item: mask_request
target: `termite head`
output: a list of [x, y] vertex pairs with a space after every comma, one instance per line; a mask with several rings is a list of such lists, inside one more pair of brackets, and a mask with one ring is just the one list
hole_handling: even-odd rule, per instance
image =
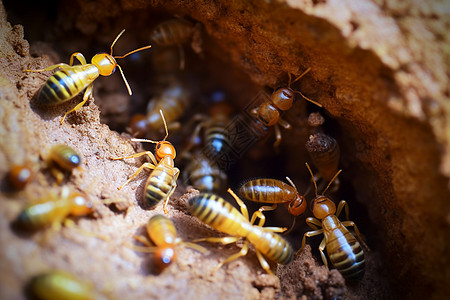
[[143, 50], [147, 49], [151, 47], [150, 45], [131, 51], [124, 55], [120, 56], [113, 56], [113, 48], [115, 44], [122, 34], [124, 33], [125, 29], [124, 28], [118, 35], [113, 42], [111, 46], [111, 50], [110, 54], [106, 53], [95, 54], [91, 61], [97, 67], [101, 76], [109, 76], [114, 72], [116, 67], [118, 67], [123, 79], [125, 83], [129, 94], [132, 95], [131, 89], [120, 66], [116, 63], [116, 58], [123, 58], [129, 55], [137, 52]]
[[147, 142], [154, 143], [156, 144], [155, 151], [155, 156], [158, 161], [167, 156], [172, 157], [170, 158], [175, 159], [176, 155], [176, 151], [174, 147], [170, 142], [166, 141], [168, 134], [167, 124], [164, 117], [162, 110], [159, 110], [160, 114], [163, 121], [166, 133], [166, 135], [162, 141], [156, 141], [144, 139], [132, 139], [132, 141], [143, 142]]
[[69, 171], [81, 165], [82, 159], [80, 155], [72, 148], [64, 144], [57, 144], [51, 148], [47, 158], [47, 162], [54, 163], [63, 169]]
[[176, 253], [174, 248], [172, 247], [159, 247], [154, 254], [154, 262], [157, 268], [161, 271], [168, 267], [172, 262], [176, 260]]
[[93, 56], [91, 61], [99, 70], [100, 75], [104, 76], [108, 76], [114, 73], [117, 63], [113, 56], [107, 53], [100, 53]]
[[272, 103], [279, 109], [283, 111], [289, 110], [292, 106], [295, 99], [295, 92], [289, 87], [284, 87], [278, 89], [272, 93], [271, 98]]
[[295, 216], [295, 217], [300, 215], [305, 212], [307, 205], [305, 197], [304, 197], [297, 192], [297, 188], [294, 183], [290, 178], [286, 176], [286, 178], [295, 190], [296, 194], [294, 200], [290, 201], [288, 205], [288, 210], [291, 215]]
[[324, 195], [332, 183], [337, 177], [341, 172], [343, 170], [339, 170], [330, 181], [324, 190], [321, 195], [318, 195], [317, 188], [317, 184], [312, 171], [308, 163], [305, 163], [309, 171], [314, 184], [316, 196], [311, 203], [312, 210], [314, 215], [317, 219], [322, 219], [330, 215], [334, 215], [336, 211], [336, 207], [333, 201], [328, 197]]
[[77, 192], [73, 192], [69, 197], [72, 201], [71, 214], [75, 216], [82, 216], [87, 215], [93, 212], [93, 203], [86, 197], [87, 196]]
[[329, 198], [325, 196], [321, 195], [318, 195], [312, 202], [312, 209], [314, 217], [320, 220], [330, 215], [332, 215], [336, 213], [336, 207], [333, 201]]
[[157, 160], [159, 161], [164, 157], [168, 156], [172, 158], [173, 159], [175, 159], [176, 155], [176, 151], [174, 147], [170, 142], [166, 141], [162, 141], [158, 142], [155, 148], [155, 155]]
[[8, 178], [10, 182], [14, 187], [15, 189], [20, 190], [24, 189], [27, 184], [31, 181], [34, 175], [34, 174], [33, 170], [29, 167], [25, 165], [14, 165], [10, 170], [8, 174]]
[[278, 109], [283, 110], [287, 110], [291, 108], [293, 104], [296, 100], [296, 94], [299, 94], [303, 98], [308, 101], [322, 108], [322, 105], [314, 100], [310, 99], [304, 95], [300, 91], [296, 91], [291, 88], [291, 84], [295, 83], [297, 81], [301, 78], [311, 70], [311, 68], [309, 68], [306, 70], [296, 78], [293, 81], [290, 72], [289, 75], [289, 83], [287, 87], [280, 88], [273, 93], [271, 99], [274, 104]]
[[288, 204], [288, 212], [294, 216], [297, 216], [304, 213], [307, 207], [307, 203], [305, 197], [301, 195], [301, 194], [297, 192], [297, 189], [293, 181], [288, 177], [285, 177], [295, 190], [296, 194], [295, 198]]
[[298, 194], [297, 194], [296, 198], [292, 201], [289, 203], [288, 208], [289, 213], [293, 215], [293, 216], [297, 216], [303, 214], [305, 211], [307, 207], [307, 203], [305, 198], [302, 195]]

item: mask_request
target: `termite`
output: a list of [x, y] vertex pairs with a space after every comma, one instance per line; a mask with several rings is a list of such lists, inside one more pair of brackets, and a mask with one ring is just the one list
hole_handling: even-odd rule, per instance
[[167, 207], [169, 198], [175, 190], [177, 185], [176, 181], [179, 175], [180, 171], [179, 169], [174, 167], [174, 160], [176, 156], [176, 151], [174, 146], [166, 140], [168, 133], [167, 125], [162, 111], [160, 109], [160, 114], [164, 124], [166, 135], [162, 141], [155, 141], [144, 139], [132, 139], [132, 141], [156, 143], [155, 155], [150, 151], [146, 151], [122, 157], [109, 157], [113, 160], [119, 160], [138, 157], [146, 155], [150, 158], [152, 162], [142, 164], [132, 176], [118, 188], [120, 190], [142, 171], [145, 168], [153, 169], [152, 170], [145, 185], [145, 200], [149, 208], [156, 206], [159, 202], [164, 201], [164, 205], [163, 208], [165, 213], [168, 213]]
[[177, 259], [176, 250], [176, 246], [183, 245], [194, 249], [205, 254], [206, 249], [196, 244], [182, 241], [182, 239], [178, 237], [174, 223], [168, 218], [163, 215], [157, 214], [150, 218], [146, 226], [146, 230], [150, 239], [154, 243], [154, 247], [145, 236], [133, 236], [140, 242], [147, 246], [142, 248], [132, 247], [135, 249], [142, 252], [150, 252], [154, 253], [154, 261], [159, 271], [161, 271], [166, 268]]
[[[249, 244], [253, 245], [259, 261], [263, 269], [268, 273], [273, 275], [269, 265], [264, 256], [277, 263], [283, 264], [287, 264], [291, 262], [293, 258], [293, 250], [289, 243], [281, 236], [274, 232], [283, 232], [287, 228], [273, 227], [263, 227], [266, 218], [257, 210], [252, 216], [250, 222], [247, 208], [241, 199], [230, 189], [227, 190], [233, 197], [240, 207], [241, 213], [229, 203], [222, 198], [214, 194], [204, 193], [194, 197], [189, 200], [190, 208], [191, 213], [201, 221], [219, 231], [232, 236], [218, 238], [214, 237], [204, 238], [195, 240], [194, 242], [204, 241], [228, 244], [244, 239], [244, 243], [241, 251], [229, 257], [225, 260], [218, 264], [213, 273], [226, 264], [248, 254]], [[257, 218], [260, 218], [258, 225], [254, 225]]]
[[[113, 56], [113, 47], [125, 30], [125, 29], [120, 32], [111, 45], [111, 50], [110, 54], [104, 53], [95, 54], [92, 58], [91, 63], [87, 63], [85, 58], [82, 53], [76, 52], [71, 55], [69, 65], [62, 63], [50, 66], [44, 69], [34, 70], [25, 70], [25, 72], [40, 72], [53, 70], [59, 68], [60, 70], [53, 74], [47, 81], [40, 90], [37, 98], [40, 104], [45, 105], [56, 105], [67, 101], [73, 98], [85, 89], [83, 100], [73, 108], [64, 114], [60, 122], [61, 126], [68, 114], [81, 108], [92, 95], [93, 87], [93, 82], [100, 76], [109, 76], [114, 72], [116, 67], [119, 69], [128, 91], [129, 95], [133, 95], [131, 89], [120, 66], [117, 64], [116, 59], [125, 57], [136, 52], [150, 48], [151, 45], [145, 46], [135, 50], [131, 51], [124, 55], [120, 56]], [[78, 65], [73, 65], [75, 58], [82, 64]]]
[[296, 93], [300, 94], [306, 100], [322, 108], [321, 104], [308, 98], [299, 91], [294, 91], [290, 86], [301, 78], [311, 70], [311, 68], [309, 68], [301, 74], [293, 82], [291, 79], [291, 75], [289, 72], [289, 82], [288, 86], [277, 89], [272, 94], [269, 101], [264, 102], [252, 110], [252, 114], [265, 126], [269, 127], [274, 126], [275, 130], [276, 140], [274, 144], [275, 149], [280, 145], [282, 138], [279, 126], [281, 126], [286, 129], [290, 129], [291, 125], [286, 121], [280, 117], [280, 111], [286, 111], [290, 109], [296, 99]]
[[365, 262], [363, 249], [358, 241], [346, 227], [353, 226], [356, 234], [360, 241], [365, 245], [362, 240], [360, 233], [356, 225], [353, 221], [345, 221], [341, 222], [338, 218], [344, 207], [347, 220], [350, 212], [346, 200], [341, 200], [336, 211], [336, 207], [332, 199], [324, 195], [331, 184], [343, 170], [339, 170], [330, 181], [324, 191], [319, 195], [317, 191], [317, 185], [312, 172], [308, 164], [306, 164], [314, 183], [316, 195], [312, 202], [312, 209], [314, 217], [310, 217], [306, 219], [306, 223], [314, 230], [305, 233], [303, 237], [301, 249], [297, 253], [301, 252], [305, 246], [306, 237], [310, 237], [323, 234], [324, 238], [320, 244], [319, 249], [323, 263], [328, 267], [327, 260], [324, 253], [325, 248], [332, 264], [347, 280], [353, 281], [362, 280], [365, 270]]

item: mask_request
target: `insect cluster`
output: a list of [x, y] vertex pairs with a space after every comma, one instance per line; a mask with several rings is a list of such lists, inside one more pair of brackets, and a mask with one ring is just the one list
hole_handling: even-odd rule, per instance
[[[189, 210], [195, 218], [228, 236], [200, 238], [189, 242], [181, 240], [171, 219], [163, 215], [154, 215], [145, 227], [149, 237], [135, 236], [144, 246], [129, 245], [136, 251], [153, 253], [155, 265], [161, 272], [176, 260], [176, 247], [187, 246], [205, 254], [205, 249], [196, 243], [209, 242], [228, 244], [243, 241], [240, 252], [226, 258], [213, 269], [212, 274], [224, 265], [245, 255], [253, 248], [262, 267], [268, 274], [274, 274], [268, 260], [278, 264], [289, 264], [294, 258], [294, 249], [283, 235], [295, 228], [297, 218], [307, 212], [308, 204], [315, 218], [307, 217], [306, 222], [313, 230], [304, 233], [298, 254], [305, 246], [306, 238], [324, 234], [319, 250], [323, 263], [328, 267], [328, 260], [348, 281], [360, 280], [364, 274], [364, 253], [361, 245], [365, 245], [355, 224], [348, 219], [349, 209], [346, 201], [342, 199], [337, 208], [331, 197], [324, 193], [339, 191], [340, 185], [338, 178], [340, 154], [338, 142], [321, 127], [325, 120], [318, 111], [307, 116], [309, 137], [304, 146], [310, 155], [310, 163], [318, 170], [315, 176], [307, 162], [306, 166], [312, 179], [307, 190], [301, 193], [290, 178], [286, 177], [289, 184], [273, 178], [262, 178], [243, 181], [239, 189], [240, 198], [228, 185], [229, 163], [236, 163], [231, 153], [240, 149], [242, 140], [253, 140], [267, 142], [264, 138], [274, 127], [275, 137], [274, 147], [278, 152], [283, 139], [280, 127], [290, 129], [294, 126], [281, 117], [294, 106], [296, 101], [308, 101], [314, 108], [323, 110], [322, 105], [290, 86], [314, 71], [308, 68], [293, 80], [291, 73], [287, 83], [250, 109], [244, 131], [237, 120], [241, 114], [225, 96], [209, 99], [208, 109], [186, 116], [186, 112], [195, 104], [194, 97], [180, 73], [186, 70], [185, 44], [191, 42], [195, 52], [201, 53], [201, 48], [194, 40], [200, 30], [198, 24], [182, 19], [172, 19], [157, 26], [149, 37], [155, 52], [173, 51], [174, 47], [179, 51], [178, 60], [169, 64], [159, 83], [166, 86], [149, 100], [145, 113], [140, 113], [131, 117], [127, 129], [134, 142], [147, 142], [155, 144], [155, 150], [136, 153], [126, 153], [122, 156], [106, 158], [112, 160], [123, 160], [145, 156], [151, 161], [145, 162], [117, 189], [121, 189], [143, 171], [148, 169], [148, 178], [144, 187], [145, 208], [151, 210], [162, 202], [164, 214], [169, 214], [170, 199], [176, 189], [179, 178], [199, 190], [200, 194], [189, 199]], [[69, 65], [62, 63], [39, 70], [25, 70], [25, 72], [39, 72], [60, 69], [50, 77], [37, 94], [37, 99], [41, 105], [59, 105], [85, 91], [81, 102], [65, 113], [60, 122], [62, 126], [68, 114], [81, 108], [92, 95], [94, 80], [100, 76], [110, 76], [118, 66], [130, 96], [131, 90], [122, 70], [115, 60], [152, 47], [145, 46], [121, 56], [113, 56], [113, 47], [124, 31], [112, 42], [110, 54], [104, 53], [95, 55], [89, 64], [81, 53], [71, 54]], [[93, 213], [93, 205], [86, 196], [64, 185], [59, 193], [53, 193], [24, 209], [16, 219], [20, 225], [32, 229], [60, 225], [69, 216], [84, 216]], [[53, 299], [49, 294], [60, 295], [56, 298], [96, 298], [92, 289], [71, 275], [60, 270], [36, 276], [29, 284], [31, 292], [42, 299]], [[44, 161], [55, 179], [55, 186], [62, 186], [66, 173], [79, 166], [82, 159], [74, 150], [64, 144], [53, 147]], [[282, 227], [264, 227], [268, 212], [276, 209], [279, 204], [285, 204], [294, 221], [290, 229]], [[32, 178], [33, 171], [25, 166], [15, 166], [11, 170], [9, 179], [16, 189], [23, 189]], [[243, 199], [263, 205], [250, 216]], [[148, 139], [149, 134], [165, 130], [165, 137], [160, 141]], [[226, 189], [236, 203], [238, 208], [226, 200]], [[348, 220], [340, 222], [338, 218], [343, 209]], [[167, 140], [174, 134], [179, 140], [173, 144]], [[357, 238], [346, 228], [353, 227]], [[74, 65], [74, 58], [81, 63]], [[181, 152], [177, 157], [176, 148]], [[328, 259], [324, 252], [327, 248]]]
[[[17, 217], [16, 222], [17, 226], [31, 230], [39, 229], [47, 226], [51, 226], [57, 229], [68, 216], [84, 216], [93, 213], [93, 205], [86, 194], [82, 192], [71, 190], [68, 185], [63, 185], [57, 193], [51, 188], [47, 189], [45, 195], [36, 198], [32, 196], [33, 201], [27, 205]], [[65, 173], [70, 173], [75, 169], [81, 168], [82, 156], [72, 148], [64, 144], [57, 144], [50, 147], [44, 159], [42, 165], [42, 171], [48, 170], [55, 179], [54, 186], [61, 186], [64, 180]], [[17, 165], [12, 167], [9, 176], [9, 180], [14, 187], [18, 190], [24, 189], [28, 183], [32, 180], [36, 172], [32, 170], [30, 166], [23, 166]], [[41, 177], [37, 177], [41, 185], [46, 186], [50, 185]]]

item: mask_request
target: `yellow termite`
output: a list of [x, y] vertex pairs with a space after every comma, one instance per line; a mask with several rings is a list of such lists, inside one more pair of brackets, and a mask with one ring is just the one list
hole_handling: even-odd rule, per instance
[[[246, 182], [240, 187], [239, 192], [242, 196], [248, 200], [261, 203], [268, 203], [273, 205], [271, 206], [263, 206], [258, 209], [262, 213], [265, 211], [271, 211], [276, 209], [278, 204], [283, 203], [288, 207], [288, 212], [295, 217], [296, 217], [304, 213], [307, 207], [307, 202], [305, 197], [298, 192], [296, 186], [289, 177], [285, 177], [291, 185], [289, 185], [279, 180], [268, 178], [263, 178], [251, 180]], [[294, 218], [293, 223], [288, 231], [283, 234], [288, 234], [294, 227], [296, 223], [296, 218]]]
[[[252, 216], [250, 222], [247, 208], [241, 199], [229, 188], [228, 191], [236, 201], [240, 208], [241, 213], [224, 199], [214, 194], [204, 193], [194, 197], [189, 200], [190, 208], [191, 213], [201, 221], [219, 231], [232, 236], [217, 238], [213, 237], [194, 240], [194, 242], [204, 241], [228, 244], [244, 239], [244, 243], [241, 251], [229, 257], [218, 265], [214, 270], [213, 273], [225, 264], [235, 260], [247, 254], [250, 242], [254, 246], [257, 257], [263, 269], [269, 274], [273, 274], [268, 263], [264, 257], [265, 256], [276, 263], [287, 264], [291, 262], [293, 258], [293, 250], [289, 243], [281, 236], [274, 232], [283, 232], [287, 228], [273, 227], [263, 227], [265, 218], [260, 211], [256, 211]], [[254, 225], [257, 218], [260, 218], [258, 225]]]
[[160, 23], [151, 31], [150, 40], [155, 44], [161, 46], [169, 46], [182, 44], [190, 40], [190, 39], [194, 33], [194, 25], [190, 22], [186, 20], [178, 18], [174, 18]]
[[219, 166], [209, 157], [205, 155], [200, 151], [196, 151], [191, 154], [184, 154], [189, 161], [187, 165], [184, 170], [183, 177], [186, 182], [188, 181], [197, 189], [202, 192], [219, 192], [225, 189], [227, 180], [227, 174], [219, 168]]
[[294, 184], [289, 177], [285, 178], [290, 182], [291, 186], [279, 180], [268, 178], [263, 178], [247, 181], [241, 187], [239, 191], [242, 196], [251, 201], [262, 203], [270, 203], [274, 205], [270, 206], [264, 206], [259, 209], [261, 211], [268, 211], [276, 209], [278, 203], [283, 203], [287, 205], [289, 213], [294, 216], [298, 216], [304, 213], [307, 207], [307, 203], [305, 197], [298, 192]]
[[[212, 160], [227, 156], [232, 148], [232, 144], [230, 140], [230, 125], [233, 108], [228, 102], [219, 102], [214, 104], [210, 107], [208, 115], [198, 114], [193, 116], [192, 121], [200, 121], [195, 128], [191, 138], [191, 143], [185, 151], [188, 151], [194, 145], [192, 141], [194, 141], [201, 136], [204, 146], [203, 152]], [[199, 135], [201, 131], [203, 131], [203, 135]]]
[[[365, 269], [365, 264], [364, 253], [361, 245], [365, 245], [361, 238], [360, 233], [356, 225], [353, 221], [341, 221], [337, 218], [345, 207], [346, 218], [348, 219], [349, 213], [349, 209], [345, 200], [341, 200], [336, 211], [336, 207], [332, 199], [323, 195], [342, 170], [338, 171], [331, 180], [321, 195], [318, 195], [316, 182], [313, 174], [308, 164], [306, 164], [314, 183], [316, 195], [312, 202], [312, 210], [315, 218], [310, 217], [306, 219], [306, 223], [314, 230], [305, 233], [302, 240], [302, 247], [297, 253], [301, 252], [305, 246], [306, 237], [310, 237], [322, 234], [325, 236], [319, 246], [319, 250], [324, 264], [328, 267], [327, 260], [324, 253], [325, 248], [332, 264], [343, 276], [346, 280], [354, 281], [361, 280], [364, 275]], [[358, 241], [346, 227], [353, 226], [356, 234], [361, 242], [361, 244]]]
[[148, 131], [154, 130], [159, 130], [163, 124], [159, 112], [160, 110], [164, 111], [165, 119], [170, 129], [177, 129], [181, 127], [181, 124], [177, 121], [187, 110], [191, 102], [191, 93], [183, 83], [179, 81], [177, 81], [168, 86], [161, 94], [151, 99], [147, 107], [147, 114], [138, 114], [134, 115], [130, 122], [129, 127], [130, 133], [135, 137], [141, 138], [146, 135]]
[[150, 218], [146, 226], [146, 230], [149, 237], [155, 246], [152, 246], [146, 237], [142, 236], [133, 236], [139, 241], [146, 245], [148, 247], [133, 247], [138, 251], [154, 253], [154, 262], [159, 271], [161, 271], [166, 268], [177, 259], [176, 250], [176, 246], [183, 245], [194, 249], [200, 252], [205, 253], [207, 250], [203, 247], [193, 243], [181, 241], [183, 240], [178, 237], [174, 223], [168, 218], [161, 214], [157, 214]]
[[58, 144], [53, 146], [52, 146], [49, 152], [45, 158], [47, 164], [53, 176], [55, 177], [57, 184], [59, 184], [63, 181], [64, 177], [62, 170], [67, 171], [71, 171], [76, 168], [80, 167], [82, 160], [82, 156], [78, 153], [71, 147], [64, 144]]
[[13, 186], [16, 190], [23, 190], [29, 182], [33, 179], [34, 173], [33, 169], [29, 166], [26, 164], [19, 164], [17, 165], [13, 165], [10, 169], [8, 173], [8, 179], [9, 181]]
[[160, 114], [163, 120], [166, 133], [166, 135], [163, 140], [158, 142], [144, 139], [131, 139], [134, 141], [156, 143], [155, 151], [155, 155], [150, 151], [145, 151], [127, 156], [114, 158], [110, 156], [110, 159], [117, 160], [139, 157], [145, 155], [149, 156], [152, 162], [153, 163], [145, 163], [124, 183], [118, 188], [119, 190], [128, 183], [135, 177], [145, 168], [153, 169], [145, 185], [145, 200], [149, 208], [156, 206], [159, 202], [164, 201], [164, 212], [168, 213], [167, 207], [169, 198], [175, 190], [177, 185], [176, 181], [179, 175], [180, 171], [179, 169], [174, 167], [174, 160], [176, 156], [176, 151], [173, 145], [166, 140], [168, 133], [167, 125], [162, 111], [160, 109]]
[[306, 70], [293, 81], [291, 79], [291, 75], [289, 72], [289, 83], [287, 87], [283, 87], [276, 90], [271, 94], [270, 100], [262, 103], [256, 108], [254, 108], [251, 112], [260, 123], [265, 126], [268, 127], [274, 126], [275, 130], [276, 140], [273, 147], [277, 147], [281, 144], [282, 137], [279, 125], [286, 129], [290, 129], [291, 125], [286, 121], [280, 117], [280, 111], [286, 111], [290, 109], [296, 99], [296, 93], [300, 94], [306, 100], [322, 108], [321, 104], [308, 98], [298, 91], [294, 91], [290, 86], [310, 71], [311, 67]]
[[[125, 29], [120, 32], [111, 45], [111, 50], [110, 54], [106, 53], [100, 53], [93, 56], [91, 63], [87, 63], [85, 57], [80, 52], [76, 52], [71, 55], [69, 65], [62, 63], [50, 66], [44, 69], [34, 70], [25, 70], [25, 72], [40, 72], [53, 70], [59, 68], [60, 70], [53, 74], [39, 91], [38, 98], [39, 104], [44, 105], [56, 105], [67, 101], [73, 98], [85, 90], [83, 100], [72, 109], [65, 113], [60, 123], [62, 124], [65, 118], [68, 114], [81, 108], [92, 95], [93, 83], [100, 75], [105, 76], [109, 76], [114, 72], [116, 67], [118, 67], [130, 95], [132, 94], [131, 89], [120, 66], [116, 62], [116, 58], [122, 58], [139, 51], [150, 48], [150, 45], [134, 50], [122, 56], [113, 56], [113, 47], [116, 42], [125, 31]], [[79, 65], [73, 65], [75, 57], [81, 64]]]
[[82, 281], [72, 274], [65, 271], [57, 270], [43, 273], [33, 277], [28, 283], [26, 288], [31, 295], [41, 300], [59, 300], [63, 299], [68, 300], [93, 300], [98, 299], [98, 295], [94, 292], [94, 288], [91, 284]]
[[184, 51], [181, 45], [191, 40], [191, 45], [194, 51], [198, 54], [202, 53], [201, 44], [201, 40], [200, 36], [199, 23], [195, 25], [187, 20], [179, 18], [175, 18], [160, 23], [154, 28], [152, 30], [150, 34], [150, 38], [151, 42], [158, 46], [168, 47], [169, 46], [178, 46], [180, 59], [180, 69], [183, 70], [185, 65]]
[[67, 186], [64, 186], [61, 191], [61, 194], [59, 195], [49, 190], [45, 197], [26, 207], [19, 215], [17, 219], [18, 225], [26, 228], [37, 229], [46, 226], [60, 226], [63, 221], [69, 216], [84, 216], [93, 213], [93, 204], [86, 196], [78, 192], [71, 192]]

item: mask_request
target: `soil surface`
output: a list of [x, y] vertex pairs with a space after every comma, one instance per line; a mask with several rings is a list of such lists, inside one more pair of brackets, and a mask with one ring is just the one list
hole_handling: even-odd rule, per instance
[[[419, 6], [392, 1], [380, 4], [375, 1], [342, 2], [312, 1], [251, 2], [231, 1], [114, 1], [62, 1], [56, 5], [21, 11], [19, 3], [0, 3], [0, 267], [0, 299], [25, 299], [25, 284], [33, 276], [52, 269], [65, 270], [94, 285], [97, 298], [120, 299], [388, 299], [398, 297], [440, 299], [447, 294], [450, 280], [449, 243], [450, 238], [449, 167], [450, 147], [448, 50], [448, 24], [437, 1]], [[328, 270], [322, 263], [318, 248], [321, 238], [310, 238], [306, 247], [288, 266], [270, 264], [276, 276], [264, 273], [254, 251], [210, 274], [217, 264], [240, 250], [241, 243], [226, 245], [200, 243], [210, 251], [204, 254], [183, 245], [177, 246], [177, 260], [161, 273], [157, 272], [152, 254], [139, 252], [131, 245], [141, 245], [132, 235], [145, 235], [145, 225], [151, 216], [164, 213], [161, 205], [149, 210], [142, 199], [148, 172], [144, 171], [119, 191], [118, 187], [146, 161], [145, 157], [114, 161], [110, 159], [153, 148], [132, 141], [127, 128], [132, 115], [145, 110], [148, 100], [166, 88], [172, 71], [186, 82], [193, 100], [182, 119], [182, 130], [170, 130], [168, 139], [182, 153], [190, 129], [187, 125], [193, 114], [206, 112], [213, 92], [222, 89], [237, 112], [231, 122], [240, 122], [263, 96], [288, 82], [288, 73], [298, 75], [309, 67], [311, 71], [292, 86], [324, 106], [319, 108], [301, 98], [283, 117], [293, 126], [292, 130], [282, 130], [282, 145], [276, 150], [271, 146], [275, 140], [273, 132], [236, 155], [227, 170], [229, 185], [236, 191], [242, 181], [254, 177], [290, 177], [311, 201], [313, 192], [304, 163], [310, 160], [305, 145], [312, 133], [325, 132], [338, 140], [341, 150], [340, 190], [333, 194], [334, 200], [346, 199], [350, 207], [350, 217], [358, 226], [371, 251], [365, 250], [366, 270], [363, 280], [357, 283], [347, 283], [336, 269]], [[62, 115], [82, 100], [82, 94], [67, 103], [52, 107], [40, 107], [36, 94], [52, 72], [23, 72], [67, 61], [73, 52], [80, 51], [89, 60], [96, 53], [109, 50], [112, 39], [124, 28], [128, 29], [114, 47], [114, 53], [120, 55], [149, 43], [150, 30], [160, 22], [175, 15], [196, 23], [201, 37], [183, 45], [186, 65], [185, 70], [178, 69], [178, 50], [154, 47], [119, 61], [133, 91], [130, 98], [119, 74], [95, 80], [93, 98], [60, 124]], [[86, 194], [93, 203], [94, 213], [88, 217], [70, 218], [75, 224], [65, 224], [59, 229], [50, 228], [28, 231], [15, 227], [15, 220], [26, 205], [61, 195], [62, 186]], [[180, 177], [177, 188], [170, 200], [168, 216], [175, 224], [178, 236], [185, 241], [222, 234], [201, 223], [189, 213], [188, 199], [199, 193]], [[81, 168], [66, 173], [62, 184], [57, 184], [45, 161], [52, 145], [62, 143], [71, 146], [83, 157]], [[15, 165], [28, 165], [35, 175], [22, 191], [13, 190], [7, 173]], [[292, 219], [281, 204], [276, 211], [266, 213], [268, 226], [290, 226]], [[304, 218], [312, 215], [309, 209], [287, 237], [296, 252], [307, 229]], [[148, 138], [161, 139], [164, 131], [156, 130], [147, 132]], [[178, 158], [174, 163], [183, 170], [184, 162]], [[230, 196], [223, 192], [222, 197], [234, 203]], [[251, 212], [259, 206], [249, 203]]]

